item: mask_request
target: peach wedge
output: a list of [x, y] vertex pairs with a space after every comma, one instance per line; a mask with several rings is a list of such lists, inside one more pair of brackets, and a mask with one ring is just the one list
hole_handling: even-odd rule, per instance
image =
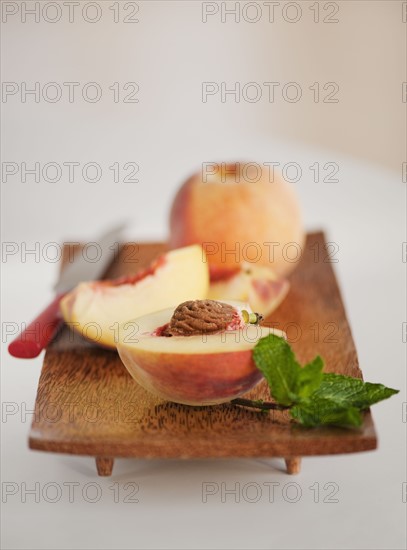
[[278, 279], [273, 270], [269, 267], [244, 262], [236, 270], [215, 270], [210, 268], [211, 280], [208, 295], [208, 299], [219, 300], [232, 300], [247, 301], [253, 310], [267, 317], [276, 309], [285, 298], [289, 290], [290, 286], [288, 279]]
[[205, 298], [208, 292], [209, 280], [208, 265], [203, 254], [202, 248], [197, 244], [169, 252], [158, 259], [147, 269], [134, 275], [111, 280], [83, 282], [64, 297], [61, 303], [61, 311], [66, 322], [86, 338], [102, 346], [115, 349], [120, 325], [129, 319], [141, 316], [189, 299], [198, 299]]

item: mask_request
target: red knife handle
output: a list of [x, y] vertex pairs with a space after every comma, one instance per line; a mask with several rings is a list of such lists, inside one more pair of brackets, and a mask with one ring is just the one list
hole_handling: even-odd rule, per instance
[[11, 355], [18, 358], [36, 358], [47, 346], [51, 341], [63, 323], [63, 319], [61, 318], [59, 305], [64, 294], [60, 294], [50, 303], [48, 307], [29, 324], [8, 346], [8, 350]]

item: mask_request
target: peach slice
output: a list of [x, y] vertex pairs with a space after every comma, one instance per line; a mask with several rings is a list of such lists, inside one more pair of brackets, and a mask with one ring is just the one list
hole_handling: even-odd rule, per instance
[[252, 312], [250, 306], [241, 302], [224, 301], [236, 309], [240, 322], [221, 332], [188, 336], [161, 336], [163, 329], [169, 323], [175, 308], [166, 309], [128, 322], [127, 327], [132, 326], [132, 334], [126, 335], [125, 326], [117, 347], [120, 357], [130, 374], [142, 387], [166, 400], [194, 406], [211, 405], [227, 402], [253, 388], [262, 378], [262, 373], [256, 368], [252, 355], [253, 348], [259, 339], [271, 333], [286, 337], [284, 333], [276, 329], [254, 325], [246, 325], [243, 320], [242, 311]]
[[208, 299], [219, 300], [232, 300], [247, 301], [253, 310], [264, 315], [265, 318], [272, 313], [277, 308], [287, 295], [290, 286], [287, 279], [278, 279], [273, 270], [269, 267], [256, 265], [244, 262], [241, 266], [235, 269], [222, 269], [210, 267], [210, 285], [208, 295]]
[[205, 298], [208, 292], [209, 278], [208, 267], [202, 249], [198, 244], [172, 251], [162, 256], [147, 269], [132, 276], [111, 280], [83, 282], [61, 300], [61, 311], [66, 322], [86, 338], [105, 347], [116, 348], [119, 326], [128, 319], [144, 315], [186, 300]]

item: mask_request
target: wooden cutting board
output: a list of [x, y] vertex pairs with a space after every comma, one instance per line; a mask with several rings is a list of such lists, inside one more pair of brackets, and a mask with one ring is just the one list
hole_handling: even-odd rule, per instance
[[[169, 458], [224, 457], [285, 457], [289, 474], [300, 470], [300, 457], [364, 451], [375, 449], [377, 442], [370, 411], [365, 413], [363, 427], [352, 430], [334, 428], [306, 429], [294, 423], [286, 412], [276, 411], [266, 413], [228, 404], [197, 408], [163, 401], [144, 390], [130, 376], [116, 353], [93, 346], [65, 326], [45, 353], [36, 400], [36, 410], [29, 437], [29, 447], [36, 450], [94, 456], [99, 475], [111, 475], [114, 457]], [[325, 370], [361, 378], [356, 351], [336, 280], [332, 268], [332, 245], [327, 245], [321, 232], [308, 235], [302, 258], [290, 279], [291, 289], [286, 299], [267, 321], [272, 326], [285, 330], [299, 360], [304, 363], [319, 354], [325, 359]], [[148, 265], [150, 261], [165, 250], [165, 244], [128, 244], [121, 247], [107, 275], [111, 277], [132, 273]], [[250, 398], [270, 400], [267, 384], [263, 382], [245, 396]]]

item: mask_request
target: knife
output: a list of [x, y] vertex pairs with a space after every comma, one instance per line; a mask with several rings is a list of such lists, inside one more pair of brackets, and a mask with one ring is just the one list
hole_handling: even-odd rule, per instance
[[105, 233], [99, 240], [91, 243], [97, 247], [98, 255], [96, 261], [90, 260], [82, 254], [75, 254], [73, 261], [66, 266], [62, 271], [54, 289], [56, 295], [54, 299], [8, 346], [8, 350], [11, 355], [18, 358], [35, 358], [46, 348], [63, 324], [59, 304], [64, 295], [82, 281], [96, 280], [102, 277], [111, 263], [115, 254], [116, 248], [115, 244], [120, 243], [120, 236], [126, 224], [122, 224]]

